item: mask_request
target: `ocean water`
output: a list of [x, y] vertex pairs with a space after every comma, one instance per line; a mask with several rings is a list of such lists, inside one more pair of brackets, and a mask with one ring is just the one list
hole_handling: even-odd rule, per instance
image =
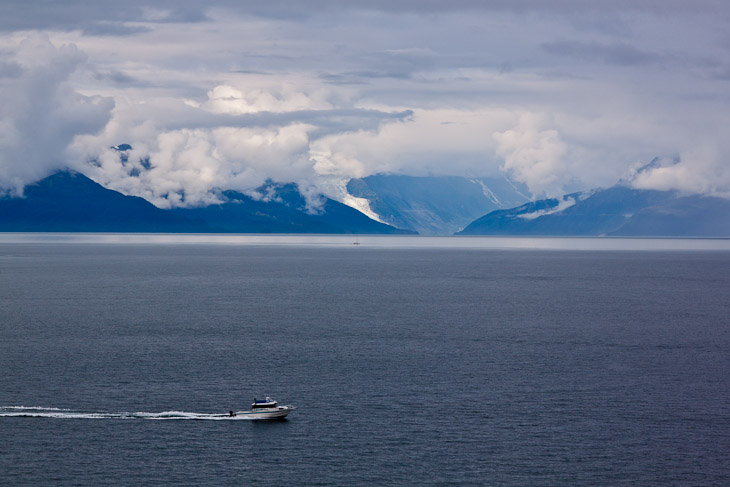
[[[672, 241], [551, 239], [525, 240], [410, 240], [364, 237], [356, 247], [349, 239], [291, 239], [95, 236], [10, 236], [0, 239], [0, 485], [186, 485], [235, 486], [262, 483], [282, 485], [484, 485], [507, 486], [604, 485], [730, 485], [730, 253], [726, 241]], [[219, 417], [266, 395], [298, 407], [285, 422], [251, 421]]]

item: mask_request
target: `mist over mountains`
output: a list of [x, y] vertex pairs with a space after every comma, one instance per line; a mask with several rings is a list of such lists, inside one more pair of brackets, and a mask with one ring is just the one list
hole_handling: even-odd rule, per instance
[[61, 171], [25, 188], [24, 197], [0, 197], [0, 231], [11, 232], [141, 232], [184, 233], [320, 233], [347, 234], [377, 234], [410, 233], [375, 221], [354, 209], [335, 201], [322, 197], [318, 212], [308, 212], [303, 197], [290, 185], [274, 185], [268, 189], [271, 199], [258, 201], [244, 194], [224, 191], [225, 202], [200, 208], [165, 210], [156, 207], [142, 198], [125, 195], [105, 188], [79, 173], [68, 171]]
[[681, 162], [678, 158], [654, 158], [648, 163], [638, 168], [612, 187], [567, 194], [560, 198], [551, 198], [533, 201], [511, 209], [494, 211], [476, 219], [457, 235], [532, 235], [555, 236], [615, 236], [638, 237], [730, 237], [730, 200], [717, 197], [698, 194], [688, 194], [673, 190], [642, 189], [646, 177], [666, 169], [676, 168]]
[[400, 228], [416, 231], [422, 235], [450, 235], [462, 229], [475, 219], [493, 210], [511, 208], [529, 201], [529, 191], [525, 185], [505, 178], [468, 178], [449, 176], [415, 177], [411, 176], [379, 174], [363, 178], [351, 179], [346, 186], [350, 195], [367, 201], [371, 212], [375, 214], [381, 221]]
[[174, 215], [193, 221], [205, 221], [215, 232], [236, 233], [309, 233], [332, 234], [412, 234], [416, 232], [401, 229], [373, 220], [357, 210], [341, 203], [323, 196], [319, 196], [319, 206], [311, 211], [307, 209], [307, 201], [294, 184], [280, 184], [270, 183], [259, 190], [272, 196], [265, 200], [257, 200], [245, 194], [235, 191], [225, 191], [221, 193], [223, 203], [201, 207], [172, 209], [167, 211]]
[[[527, 186], [505, 178], [467, 178], [451, 176], [418, 177], [402, 175], [380, 174], [349, 180], [343, 202], [310, 191], [305, 194], [296, 184], [269, 181], [255, 191], [246, 193], [222, 189], [216, 192], [213, 204], [161, 209], [142, 198], [107, 189], [80, 173], [68, 170], [58, 172], [26, 187], [22, 198], [8, 194], [0, 198], [0, 231], [23, 232], [48, 231], [80, 232], [265, 233], [474, 235], [730, 237], [730, 200], [717, 197], [637, 188], [642, 176], [674, 162], [655, 159], [615, 186], [568, 194], [561, 197], [530, 201]], [[114, 147], [123, 163], [129, 163], [127, 155], [132, 146], [122, 144]], [[138, 171], [146, 171], [145, 160], [140, 160]]]
[[610, 188], [571, 194], [563, 197], [535, 201], [511, 209], [494, 211], [474, 221], [456, 235], [593, 236], [659, 237], [730, 237], [730, 201], [722, 198], [698, 195], [686, 196], [674, 191], [664, 191], [633, 189], [622, 184]]
[[[340, 202], [340, 185], [352, 180], [348, 194], [361, 200], [363, 211], [381, 221], [428, 234], [448, 234], [493, 211], [524, 205], [528, 200], [494, 202], [474, 184], [463, 180], [412, 180], [391, 188], [387, 175], [482, 176], [502, 174], [527, 186], [531, 198], [557, 198], [580, 189], [610, 187], [641, 161], [658, 154], [676, 155], [678, 163], [649, 168], [631, 188], [726, 197], [730, 196], [728, 67], [727, 44], [722, 39], [730, 4], [715, 0], [679, 1], [587, 2], [484, 1], [430, 2], [273, 2], [184, 2], [137, 0], [122, 10], [114, 2], [75, 0], [68, 2], [0, 2], [0, 194], [21, 194], [24, 187], [67, 167], [79, 171], [106, 188], [142, 198], [161, 209], [202, 207], [227, 203], [221, 191], [233, 190], [249, 196], [268, 181], [295, 183], [307, 199], [316, 190]], [[481, 181], [496, 195], [492, 182]]]

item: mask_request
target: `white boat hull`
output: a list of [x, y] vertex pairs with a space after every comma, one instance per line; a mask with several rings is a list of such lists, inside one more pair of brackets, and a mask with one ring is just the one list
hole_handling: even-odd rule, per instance
[[249, 419], [284, 419], [294, 408], [291, 406], [278, 406], [274, 408], [256, 409], [248, 411], [239, 411], [235, 412], [236, 417], [243, 417]]

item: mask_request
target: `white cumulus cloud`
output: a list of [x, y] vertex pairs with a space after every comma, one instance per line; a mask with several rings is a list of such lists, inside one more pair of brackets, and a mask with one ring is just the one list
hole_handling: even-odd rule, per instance
[[[416, 175], [495, 176], [500, 170], [527, 184], [536, 198], [615, 184], [633, 164], [643, 165], [657, 156], [679, 157], [679, 164], [645, 171], [633, 182], [639, 187], [729, 195], [728, 154], [730, 46], [727, 41], [728, 2], [637, 1], [603, 2], [560, 1], [353, 2], [201, 2], [135, 0], [122, 11], [106, 0], [69, 2], [36, 4], [31, 15], [25, 2], [0, 2], [0, 187], [14, 190], [68, 164], [111, 188], [147, 198], [161, 206], [201, 204], [217, 200], [217, 188], [249, 190], [269, 178], [346, 196], [332, 189], [344, 180], [382, 172]], [[123, 143], [132, 144], [126, 163], [110, 147]]]
[[509, 130], [494, 133], [493, 137], [497, 144], [496, 153], [504, 159], [503, 169], [518, 181], [525, 183], [535, 196], [556, 196], [564, 193], [564, 184], [568, 178], [567, 173], [569, 166], [566, 160], [567, 151], [565, 145], [556, 129], [542, 129], [543, 123], [538, 116], [531, 114], [526, 114], [521, 116], [517, 125]]
[[21, 194], [24, 186], [68, 165], [67, 149], [77, 135], [97, 133], [104, 127], [110, 118], [114, 104], [112, 98], [95, 96], [85, 96], [76, 91], [70, 80], [72, 74], [83, 67], [87, 57], [72, 44], [57, 46], [51, 43], [47, 35], [38, 34], [27, 37], [9, 51], [0, 54], [3, 64], [8, 67], [0, 75], [0, 191]]
[[[168, 98], [149, 102], [128, 100], [118, 104], [112, 120], [101, 134], [78, 137], [73, 146], [73, 153], [76, 160], [86, 161], [83, 171], [98, 183], [126, 194], [141, 196], [159, 207], [196, 206], [220, 202], [220, 190], [233, 189], [250, 193], [268, 180], [298, 183], [304, 194], [313, 194], [323, 176], [340, 175], [344, 164], [339, 153], [325, 153], [321, 140], [364, 129], [376, 134], [380, 125], [401, 119], [405, 114], [357, 108], [340, 108], [327, 101], [326, 90], [315, 87], [311, 91], [274, 88], [268, 91], [258, 88], [247, 90], [243, 86], [216, 85], [202, 101]], [[113, 147], [121, 143], [131, 144], [132, 148], [122, 154]], [[317, 206], [313, 195], [309, 204]]]
[[730, 165], [728, 161], [727, 150], [722, 150], [714, 143], [700, 145], [679, 154], [676, 161], [666, 161], [633, 175], [631, 185], [638, 189], [669, 190], [677, 190], [689, 194], [705, 194], [730, 198]]

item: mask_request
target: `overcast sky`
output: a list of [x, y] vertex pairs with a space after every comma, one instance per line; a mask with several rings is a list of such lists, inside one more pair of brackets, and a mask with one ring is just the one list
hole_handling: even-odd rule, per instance
[[[336, 1], [194, 1], [4, 0], [0, 3], [0, 189], [13, 192], [61, 167], [71, 166], [110, 188], [144, 197], [161, 207], [215, 202], [215, 188], [249, 190], [269, 179], [294, 182], [337, 196], [345, 180], [382, 172], [418, 175], [509, 176], [527, 184], [535, 197], [612, 184], [659, 156], [664, 161], [633, 179], [635, 186], [730, 196], [730, 2], [719, 0], [588, 0]], [[112, 147], [125, 142], [134, 146], [126, 165]]]

